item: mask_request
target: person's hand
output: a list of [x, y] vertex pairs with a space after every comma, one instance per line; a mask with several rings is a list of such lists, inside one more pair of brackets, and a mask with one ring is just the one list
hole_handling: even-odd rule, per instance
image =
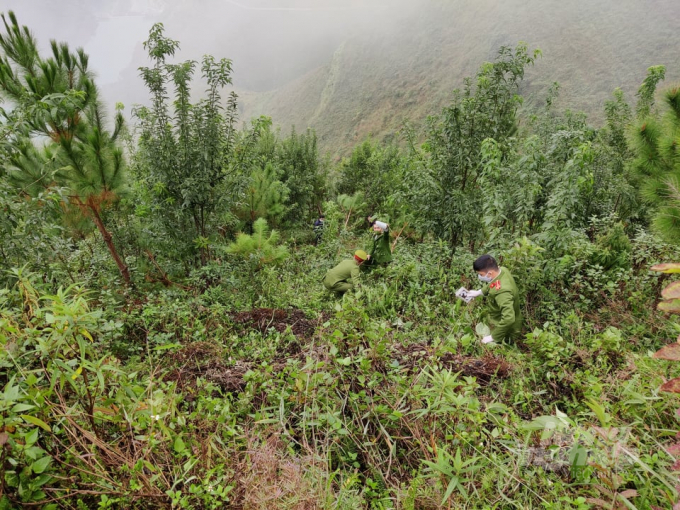
[[481, 343], [484, 344], [493, 343], [494, 341], [493, 337], [490, 335], [489, 335], [482, 338]]
[[467, 292], [467, 296], [470, 297], [475, 298], [480, 296], [483, 294], [482, 290], [468, 290]]

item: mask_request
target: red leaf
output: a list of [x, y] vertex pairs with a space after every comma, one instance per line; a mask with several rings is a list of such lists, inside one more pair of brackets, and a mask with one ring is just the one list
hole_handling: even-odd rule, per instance
[[680, 378], [675, 378], [665, 383], [660, 387], [660, 391], [676, 393], [680, 393]]
[[675, 281], [670, 284], [662, 290], [661, 294], [663, 298], [667, 300], [676, 299], [680, 298], [680, 281]]
[[637, 491], [633, 489], [629, 489], [617, 494], [621, 497], [627, 499], [634, 497], [638, 495]]
[[669, 454], [670, 454], [676, 457], [680, 455], [680, 443], [676, 443], [666, 448]]
[[680, 273], [680, 263], [661, 263], [663, 264], [658, 264], [651, 267], [651, 270], [666, 273]]
[[671, 360], [676, 361], [680, 361], [680, 343], [672, 343], [663, 347], [653, 355], [653, 358]]
[[672, 299], [674, 300], [663, 301], [658, 304], [657, 307], [658, 310], [670, 313], [680, 313], [680, 299]]
[[596, 505], [603, 508], [608, 508], [612, 505], [610, 503], [598, 498], [587, 498], [586, 501], [591, 504]]

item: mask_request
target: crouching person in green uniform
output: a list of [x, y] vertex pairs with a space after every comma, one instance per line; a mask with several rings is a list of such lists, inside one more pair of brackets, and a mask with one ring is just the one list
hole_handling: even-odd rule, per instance
[[481, 256], [473, 262], [473, 268], [482, 282], [487, 283], [481, 290], [468, 291], [468, 296], [475, 297], [483, 295], [487, 298], [491, 334], [482, 339], [482, 343], [500, 342], [506, 340], [511, 340], [519, 335], [522, 325], [522, 317], [519, 305], [519, 293], [513, 277], [507, 268], [499, 267], [495, 259], [488, 254]]
[[329, 290], [338, 294], [342, 294], [359, 286], [360, 271], [359, 267], [367, 260], [368, 254], [362, 250], [357, 250], [354, 254], [354, 258], [341, 261], [338, 265], [328, 271], [323, 281], [324, 286]]
[[390, 236], [389, 225], [381, 221], [373, 220], [369, 217], [368, 220], [371, 224], [374, 233], [372, 247], [370, 248], [368, 260], [366, 264], [368, 266], [376, 266], [386, 264], [392, 261], [392, 255], [390, 243]]

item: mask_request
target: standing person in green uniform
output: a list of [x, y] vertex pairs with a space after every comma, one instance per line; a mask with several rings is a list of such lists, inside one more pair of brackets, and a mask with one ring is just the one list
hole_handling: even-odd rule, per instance
[[374, 233], [372, 246], [369, 252], [369, 257], [367, 265], [373, 266], [386, 264], [392, 261], [392, 255], [390, 243], [390, 238], [389, 225], [381, 221], [373, 220], [369, 217], [367, 219], [371, 224]]
[[480, 290], [472, 290], [467, 292], [467, 296], [471, 297], [486, 296], [489, 310], [489, 320], [492, 333], [482, 339], [482, 343], [499, 342], [512, 339], [518, 335], [522, 326], [522, 317], [519, 305], [519, 293], [513, 277], [507, 268], [499, 267], [495, 259], [487, 254], [481, 256], [473, 262], [473, 268], [482, 282], [489, 283]]
[[338, 294], [342, 294], [357, 287], [359, 283], [360, 272], [359, 268], [368, 258], [368, 254], [362, 250], [357, 250], [352, 259], [347, 259], [342, 261], [336, 266], [327, 272], [323, 281], [324, 286], [329, 290]]

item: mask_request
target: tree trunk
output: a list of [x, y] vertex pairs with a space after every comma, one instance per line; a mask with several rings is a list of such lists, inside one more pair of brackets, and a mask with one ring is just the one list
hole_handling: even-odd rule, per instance
[[103, 238], [109, 250], [121, 273], [126, 285], [130, 286], [131, 281], [128, 267], [125, 264], [120, 258], [113, 243], [111, 235], [105, 227], [99, 214], [95, 207], [90, 206], [90, 210], [95, 223]]
[[[204, 210], [203, 206], [199, 206], [199, 216], [200, 236], [204, 238], [206, 237], [205, 232], [205, 219]], [[209, 258], [208, 248], [203, 246], [200, 248], [201, 266], [203, 267], [206, 265]]]

